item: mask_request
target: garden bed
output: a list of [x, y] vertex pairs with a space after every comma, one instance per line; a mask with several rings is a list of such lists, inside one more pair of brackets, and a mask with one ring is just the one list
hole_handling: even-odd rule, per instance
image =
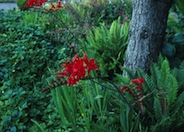
[[[169, 59], [160, 55], [158, 61], [151, 65], [149, 75], [139, 68], [138, 75], [123, 67], [124, 61], [124, 57], [128, 40], [130, 15], [131, 7], [125, 6], [121, 3], [109, 4], [104, 3], [95, 5], [85, 5], [67, 4], [64, 8], [61, 6], [56, 10], [44, 10], [32, 8], [27, 10], [19, 11], [12, 11], [5, 13], [0, 13], [0, 107], [0, 131], [24, 131], [47, 132], [52, 131], [56, 132], [65, 131], [74, 131], [78, 132], [89, 131], [119, 132], [140, 131], [144, 132], [149, 131], [162, 131], [169, 130], [172, 132], [181, 129], [184, 122], [183, 101], [184, 103], [184, 80], [184, 62], [179, 63], [177, 67], [170, 67]], [[182, 39], [178, 39], [178, 32], [183, 33], [181, 20], [184, 18], [178, 15], [178, 21], [175, 21], [176, 15], [169, 17], [167, 30], [166, 43], [178, 44], [182, 44]], [[172, 37], [177, 37], [178, 43], [173, 43]], [[127, 78], [121, 72], [127, 72]], [[173, 57], [178, 57], [173, 53]], [[183, 38], [180, 34], [179, 38]]]

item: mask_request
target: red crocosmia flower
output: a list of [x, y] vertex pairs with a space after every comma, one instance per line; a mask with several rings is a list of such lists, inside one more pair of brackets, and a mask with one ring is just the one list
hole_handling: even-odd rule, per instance
[[61, 7], [62, 9], [62, 2], [60, 1], [56, 3], [50, 3], [51, 6], [50, 11], [55, 11], [60, 9]]
[[120, 92], [127, 91], [128, 91], [128, 87], [127, 86], [123, 86], [120, 90]]
[[70, 76], [68, 79], [68, 86], [76, 84], [78, 80], [77, 79], [76, 80], [74, 76]]
[[50, 3], [51, 5], [51, 9], [54, 9], [55, 7], [56, 6], [52, 3]]
[[47, 1], [48, 0], [29, 0], [27, 1], [25, 6], [28, 7], [39, 6], [43, 6], [41, 5]]
[[72, 58], [72, 62], [74, 62], [79, 59], [79, 55], [77, 54]]
[[86, 73], [86, 71], [84, 67], [83, 61], [80, 59], [78, 60], [74, 61], [76, 62], [72, 62], [73, 64], [73, 69], [72, 73], [73, 73], [80, 78], [84, 78]]
[[59, 71], [57, 75], [58, 75], [58, 78], [63, 78], [64, 76], [68, 77], [68, 84], [69, 86], [72, 85], [76, 84], [79, 80], [85, 78], [86, 74], [86, 72], [88, 72], [88, 76], [91, 70], [95, 70], [99, 69], [93, 58], [89, 60], [88, 59], [86, 54], [85, 52], [83, 58], [80, 58], [77, 53], [74, 57], [73, 57], [71, 62], [67, 61], [63, 64], [60, 65], [64, 68], [65, 68], [64, 71]]
[[88, 59], [86, 53], [84, 51], [83, 57], [83, 61], [87, 64], [88, 63]]
[[88, 76], [91, 70], [99, 70], [99, 68], [96, 63], [94, 59], [95, 58], [93, 58], [89, 60], [88, 59], [86, 53], [84, 53], [83, 59], [86, 65], [86, 68], [88, 72]]
[[70, 75], [73, 71], [73, 64], [71, 63], [67, 64], [65, 64], [65, 71], [69, 73]]
[[138, 86], [134, 87], [139, 90], [142, 90], [142, 85]]
[[57, 8], [62, 8], [62, 2], [60, 0], [57, 4]]
[[141, 84], [146, 80], [143, 78], [136, 78], [138, 79], [133, 79], [131, 82], [135, 84]]
[[57, 75], [58, 73], [58, 77], [61, 76], [59, 77], [68, 76], [68, 72], [66, 70], [62, 72], [58, 72]]
[[93, 58], [91, 59], [90, 60], [88, 64], [87, 63], [88, 69], [89, 70], [91, 70], [89, 71], [99, 69], [96, 63], [95, 62], [94, 58]]

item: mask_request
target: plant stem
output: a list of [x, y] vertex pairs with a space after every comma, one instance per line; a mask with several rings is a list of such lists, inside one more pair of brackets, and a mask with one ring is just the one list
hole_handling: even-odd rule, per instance
[[60, 19], [52, 12], [50, 12], [58, 21], [59, 22], [63, 25], [72, 36], [75, 40], [77, 40], [79, 39], [75, 37], [75, 36], [66, 24]]
[[106, 79], [102, 78], [99, 79], [101, 79], [108, 82], [114, 86], [117, 90], [116, 90], [112, 88], [110, 88], [99, 83], [93, 80], [91, 80], [95, 83], [96, 83], [101, 86], [113, 91], [116, 92], [120, 93], [121, 96], [123, 100], [127, 103], [130, 108], [131, 108], [131, 106], [128, 102], [127, 100], [121, 92], [120, 92], [118, 87], [112, 82]]

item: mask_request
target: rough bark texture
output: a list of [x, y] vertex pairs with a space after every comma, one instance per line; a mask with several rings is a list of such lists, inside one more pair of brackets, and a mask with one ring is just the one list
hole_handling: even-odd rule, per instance
[[137, 68], [140, 68], [147, 72], [149, 71], [150, 63], [151, 61], [155, 61], [157, 58], [160, 51], [160, 49], [165, 37], [165, 33], [167, 22], [168, 13], [173, 1], [174, 0], [132, 0], [133, 8], [131, 23], [130, 28], [130, 32], [129, 41], [126, 54], [124, 66], [128, 68], [129, 68], [135, 72]]

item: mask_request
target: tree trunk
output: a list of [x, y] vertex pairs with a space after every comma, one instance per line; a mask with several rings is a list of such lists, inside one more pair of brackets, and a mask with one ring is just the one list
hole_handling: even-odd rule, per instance
[[126, 54], [124, 66], [130, 69], [135, 73], [137, 68], [143, 69], [146, 72], [148, 72], [150, 67], [150, 63], [158, 58], [158, 55], [160, 51], [160, 49], [165, 37], [165, 33], [167, 22], [168, 13], [173, 1], [174, 0], [132, 0], [133, 8], [131, 23], [130, 28], [130, 32], [129, 41]]

